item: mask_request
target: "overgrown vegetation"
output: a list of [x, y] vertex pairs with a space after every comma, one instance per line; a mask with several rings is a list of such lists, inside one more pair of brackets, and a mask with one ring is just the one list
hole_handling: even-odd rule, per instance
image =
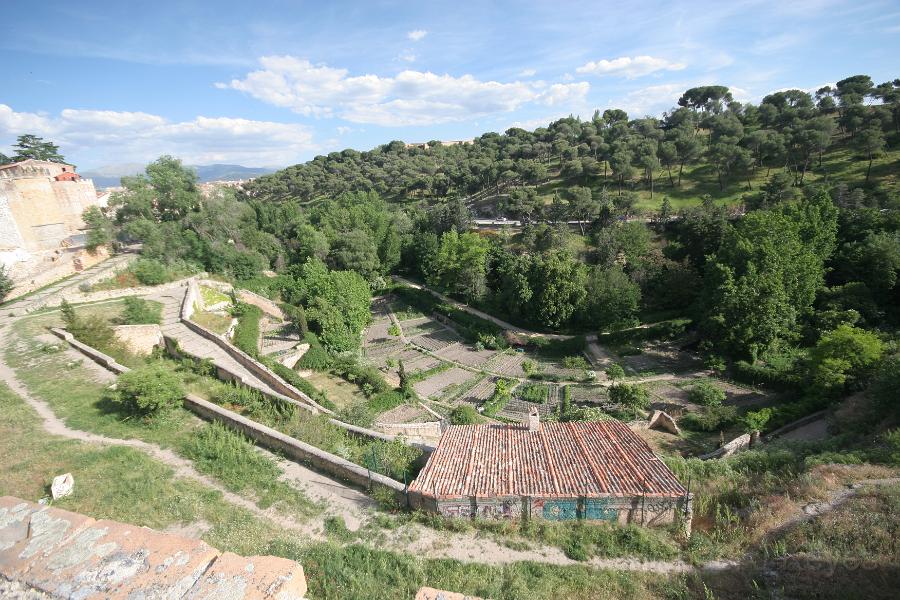
[[152, 362], [120, 375], [116, 384], [116, 390], [111, 396], [112, 400], [123, 408], [123, 412], [147, 418], [161, 416], [181, 405], [185, 394], [180, 377], [174, 373], [168, 365], [157, 362]]

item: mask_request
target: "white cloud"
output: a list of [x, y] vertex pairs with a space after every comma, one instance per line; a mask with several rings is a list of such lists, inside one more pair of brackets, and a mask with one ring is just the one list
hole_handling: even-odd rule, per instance
[[536, 69], [531, 68], [527, 68], [520, 71], [519, 76], [522, 77], [530, 77], [534, 76], [537, 72]]
[[386, 126], [426, 125], [475, 119], [482, 116], [513, 111], [527, 104], [557, 105], [561, 103], [583, 101], [589, 89], [589, 84], [585, 82], [547, 86], [542, 82], [513, 82], [481, 81], [468, 74], [458, 77], [406, 69], [391, 78], [372, 75], [351, 76], [347, 70], [312, 64], [308, 61], [290, 56], [269, 56], [260, 58], [262, 68], [227, 84], [216, 84], [221, 88], [227, 87], [244, 92], [266, 103], [288, 108], [306, 116], [327, 117], [338, 116], [348, 121]]
[[308, 128], [304, 125], [221, 117], [214, 118], [199, 116], [190, 121], [172, 122], [160, 116], [138, 112], [104, 111], [65, 109], [57, 116], [15, 111], [8, 105], [0, 104], [0, 142], [12, 143], [17, 135], [32, 133], [53, 140], [72, 161], [88, 156], [93, 164], [116, 162], [147, 162], [163, 154], [172, 154], [191, 164], [205, 164], [217, 162], [238, 163], [249, 166], [274, 166], [294, 163], [318, 149]]
[[417, 57], [412, 51], [411, 49], [406, 49], [399, 54], [398, 58], [403, 61], [411, 63], [415, 61]]
[[417, 42], [421, 40], [429, 33], [425, 30], [414, 30], [407, 33], [407, 38], [415, 42]]
[[621, 57], [610, 60], [604, 59], [597, 61], [591, 61], [576, 69], [577, 72], [602, 76], [606, 75], [621, 76], [631, 79], [647, 75], [661, 70], [674, 71], [685, 69], [686, 65], [682, 63], [674, 62], [661, 58], [643, 55], [632, 57]]
[[338, 126], [336, 129], [339, 135], [344, 135], [352, 132], [355, 130], [351, 127], [345, 126]]

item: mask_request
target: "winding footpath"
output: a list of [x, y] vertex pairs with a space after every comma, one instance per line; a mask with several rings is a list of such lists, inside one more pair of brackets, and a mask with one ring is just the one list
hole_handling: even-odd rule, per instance
[[[40, 417], [43, 429], [48, 434], [87, 443], [96, 444], [103, 446], [123, 446], [137, 449], [145, 452], [160, 462], [172, 468], [177, 476], [189, 478], [221, 493], [224, 499], [261, 517], [272, 520], [280, 526], [297, 531], [308, 532], [308, 527], [287, 516], [281, 515], [274, 511], [261, 509], [252, 501], [230, 491], [211, 478], [198, 472], [193, 466], [192, 462], [177, 455], [171, 450], [162, 448], [158, 445], [135, 439], [120, 439], [71, 428], [53, 412], [52, 408], [44, 401], [33, 396], [8, 365], [3, 360], [0, 364], [0, 379]], [[8, 343], [9, 325], [0, 328], [0, 350], [6, 350]]]

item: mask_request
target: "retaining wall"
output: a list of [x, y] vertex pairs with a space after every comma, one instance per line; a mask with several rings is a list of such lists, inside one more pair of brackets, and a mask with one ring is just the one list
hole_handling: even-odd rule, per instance
[[407, 423], [389, 423], [375, 422], [372, 426], [390, 434], [418, 438], [439, 438], [442, 433], [441, 422]]
[[730, 456], [739, 451], [750, 447], [751, 441], [751, 435], [748, 433], [735, 438], [713, 452], [698, 457], [704, 460], [715, 458], [725, 458]]
[[113, 358], [75, 339], [73, 335], [63, 329], [57, 328], [51, 328], [51, 332], [58, 337], [64, 340], [94, 361], [106, 368], [118, 374], [122, 374], [131, 370], [129, 368], [116, 362]]
[[185, 398], [185, 406], [205, 419], [222, 423], [233, 429], [240, 431], [264, 447], [277, 452], [356, 485], [367, 489], [375, 484], [391, 489], [400, 505], [407, 506], [406, 487], [398, 481], [367, 469], [349, 461], [286, 435], [276, 430], [246, 418], [234, 412], [195, 396], [188, 394]]
[[267, 367], [213, 332], [190, 320], [193, 313], [193, 305], [199, 293], [199, 289], [196, 280], [191, 280], [188, 285], [188, 290], [183, 301], [181, 314], [183, 324], [199, 335], [214, 343], [250, 372], [277, 392], [291, 398], [307, 403], [317, 411], [335, 416], [334, 412], [320, 405], [307, 395], [283, 380]]
[[[263, 446], [310, 465], [344, 480], [368, 489], [373, 483], [390, 488], [401, 505], [407, 507], [406, 487], [399, 482], [320, 449], [191, 394], [186, 394], [184, 401], [185, 407], [205, 419], [218, 421], [245, 434]], [[51, 331], [96, 362], [118, 374], [129, 372], [129, 368], [121, 365], [107, 355], [78, 341], [67, 331], [54, 327]], [[330, 419], [334, 423], [353, 433], [390, 442], [393, 437]], [[410, 444], [423, 450], [423, 458], [427, 458], [424, 447], [430, 452], [434, 447]]]

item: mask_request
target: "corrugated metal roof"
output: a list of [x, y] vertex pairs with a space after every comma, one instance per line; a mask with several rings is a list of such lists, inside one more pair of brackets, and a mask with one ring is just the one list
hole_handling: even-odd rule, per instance
[[610, 420], [599, 422], [542, 423], [538, 431], [531, 432], [526, 425], [470, 425], [450, 426], [443, 434], [438, 446], [417, 478], [409, 486], [410, 490], [434, 497], [476, 496], [481, 497], [516, 496], [551, 497], [648, 496], [679, 497], [687, 492], [672, 472], [641, 438], [622, 422]]

